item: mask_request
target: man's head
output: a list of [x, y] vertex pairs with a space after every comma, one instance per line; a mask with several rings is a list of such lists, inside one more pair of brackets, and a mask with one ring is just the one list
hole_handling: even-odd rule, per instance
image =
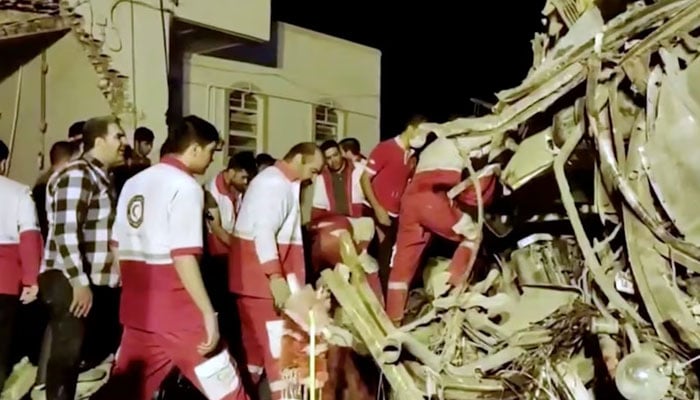
[[56, 170], [66, 163], [70, 161], [74, 156], [78, 149], [77, 143], [72, 143], [68, 141], [60, 141], [53, 144], [50, 150], [49, 155], [51, 165], [51, 169]]
[[416, 115], [409, 120], [404, 130], [401, 135], [404, 141], [404, 143], [408, 144], [411, 148], [421, 148], [425, 143], [427, 139], [428, 132], [423, 130], [419, 129], [420, 124], [426, 122], [426, 118], [420, 115]]
[[257, 167], [255, 163], [255, 159], [252, 152], [242, 152], [230, 157], [227, 168], [223, 174], [225, 182], [239, 193], [245, 192], [250, 181], [257, 171]]
[[322, 169], [324, 162], [324, 157], [318, 146], [312, 142], [302, 142], [292, 147], [284, 157], [284, 161], [290, 165], [297, 173], [302, 182], [314, 179]]
[[347, 160], [351, 162], [358, 161], [361, 157], [361, 149], [360, 142], [355, 138], [349, 137], [351, 138], [346, 138], [340, 141], [339, 144], [341, 151], [343, 157]]
[[76, 148], [76, 153], [81, 154], [83, 151], [83, 143], [82, 145], [83, 137], [83, 132], [84, 126], [86, 121], [77, 121], [70, 126], [68, 132], [68, 142], [75, 144]]
[[1, 140], [0, 141], [0, 176], [5, 175], [6, 171], [7, 162], [9, 158], [9, 149], [5, 143]]
[[83, 128], [83, 150], [86, 152], [91, 152], [93, 156], [102, 162], [108, 167], [116, 165], [123, 161], [123, 155], [126, 144], [126, 137], [121, 127], [117, 118], [113, 116], [103, 116], [89, 119], [85, 124]]
[[204, 174], [212, 161], [214, 152], [220, 142], [220, 138], [217, 130], [212, 124], [194, 115], [190, 115], [183, 118], [169, 134], [161, 150], [161, 156], [168, 154], [172, 154], [185, 164], [192, 173], [199, 174]]
[[258, 173], [265, 169], [266, 168], [275, 164], [276, 160], [269, 154], [265, 153], [259, 153], [255, 158], [255, 159], [257, 166], [257, 171]]
[[336, 172], [341, 170], [345, 165], [346, 160], [342, 157], [338, 143], [334, 140], [327, 140], [321, 144], [320, 148], [325, 158], [325, 162], [330, 171]]
[[154, 139], [154, 133], [149, 129], [145, 127], [138, 127], [134, 132], [134, 147], [133, 149], [135, 153], [143, 157], [147, 157], [150, 152], [152, 151]]

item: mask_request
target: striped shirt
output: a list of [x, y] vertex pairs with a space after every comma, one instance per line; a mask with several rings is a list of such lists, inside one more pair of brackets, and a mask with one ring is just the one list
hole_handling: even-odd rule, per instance
[[119, 272], [109, 245], [114, 218], [115, 200], [114, 190], [103, 164], [89, 155], [85, 154], [77, 160], [72, 161], [50, 178], [47, 187], [46, 209], [49, 228], [41, 272], [49, 270], [61, 270], [72, 284], [116, 287], [119, 283]]

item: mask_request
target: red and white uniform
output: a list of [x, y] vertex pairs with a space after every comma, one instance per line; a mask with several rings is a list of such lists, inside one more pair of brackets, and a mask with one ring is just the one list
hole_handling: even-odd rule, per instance
[[[333, 192], [332, 172], [327, 168], [324, 168], [321, 174], [316, 177], [314, 183], [311, 218], [313, 220], [328, 214], [337, 214], [336, 210], [335, 199]], [[365, 199], [360, 180], [365, 169], [359, 162], [352, 165], [346, 161], [345, 167], [340, 173], [344, 174], [346, 199], [348, 200], [347, 208], [350, 212], [348, 217], [362, 217]]]
[[400, 142], [399, 137], [380, 142], [372, 151], [367, 162], [365, 169], [371, 177], [371, 182], [373, 190], [378, 202], [386, 209], [390, 216], [394, 217], [398, 216], [401, 204], [401, 199], [415, 167], [415, 160], [412, 150], [404, 148]]
[[30, 188], [0, 175], [0, 295], [20, 295], [22, 287], [36, 285], [43, 249], [42, 239], [37, 220], [35, 204], [31, 196]]
[[[367, 249], [374, 236], [374, 229], [373, 222], [370, 217], [351, 218], [340, 215], [329, 215], [313, 220], [309, 223], [309, 231], [311, 238], [311, 248], [312, 264], [316, 271], [320, 271], [326, 268], [331, 268], [341, 261], [341, 249], [339, 237], [339, 232], [346, 230], [354, 240], [356, 252], [360, 255], [361, 262], [368, 264], [362, 266], [366, 268], [368, 282], [378, 299], [383, 302], [383, 294], [381, 284], [376, 267], [376, 260], [367, 254]], [[354, 224], [358, 225], [368, 222], [372, 228], [367, 237], [360, 237]], [[368, 266], [372, 271], [367, 271]]]
[[[204, 202], [203, 190], [184, 165], [173, 157], [165, 156], [162, 161], [131, 178], [123, 187], [117, 207], [116, 219], [113, 228], [113, 246], [118, 247], [122, 284], [120, 315], [124, 330], [120, 349], [116, 358], [115, 375], [138, 374], [140, 379], [139, 399], [148, 400], [175, 366], [202, 391], [202, 386], [193, 369], [206, 360], [197, 353], [197, 346], [205, 340], [207, 335], [201, 313], [184, 287], [174, 266], [174, 257], [201, 254], [203, 245], [202, 219]], [[239, 378], [236, 384], [231, 384], [225, 399], [247, 399]]]
[[[363, 215], [365, 206], [365, 198], [360, 182], [364, 169], [364, 165], [358, 161], [352, 166], [347, 162], [345, 168], [341, 173], [345, 174], [345, 197], [348, 201], [349, 215], [341, 215], [336, 211], [335, 198], [333, 191], [332, 172], [327, 168], [315, 179], [313, 200], [310, 227], [312, 262], [316, 271], [335, 266], [340, 260], [340, 244], [338, 240], [337, 231], [346, 230], [354, 237], [352, 223]], [[383, 298], [378, 272], [368, 274], [368, 281], [379, 298]], [[372, 237], [354, 241], [359, 255], [366, 252]]]
[[[206, 187], [207, 191], [211, 194], [217, 204], [219, 212], [222, 227], [227, 233], [232, 234], [234, 228], [236, 217], [239, 211], [242, 198], [242, 194], [236, 191], [228, 185], [226, 183], [222, 172], [209, 182]], [[207, 233], [208, 248], [209, 254], [215, 256], [228, 255], [229, 251], [228, 245], [220, 240], [212, 231]]]
[[264, 370], [268, 378], [273, 398], [280, 399], [284, 387], [279, 368], [278, 361], [281, 351], [283, 319], [277, 314], [269, 287], [269, 275], [278, 274], [286, 278], [293, 293], [305, 284], [305, 271], [301, 224], [300, 191], [300, 179], [294, 170], [284, 161], [278, 161], [275, 165], [265, 169], [252, 180], [243, 199], [231, 243], [229, 257], [229, 290], [236, 295], [241, 324], [242, 340], [249, 371], [257, 384]]
[[[464, 233], [473, 228], [473, 222], [470, 216], [461, 211], [447, 196], [447, 192], [460, 182], [464, 161], [454, 142], [445, 138], [439, 138], [422, 152], [416, 171], [403, 196], [398, 228], [396, 251], [389, 279], [386, 308], [388, 315], [393, 321], [398, 322], [402, 320], [407, 299], [409, 286], [418, 269], [423, 251], [435, 234], [449, 240], [461, 242], [454, 254], [450, 265], [450, 283], [455, 285], [467, 279], [474, 261], [480, 242], [466, 240]], [[488, 204], [492, 199], [497, 181], [495, 175], [486, 173], [479, 179], [484, 203]], [[459, 196], [459, 201], [472, 206], [476, 205], [476, 195], [472, 186]]]

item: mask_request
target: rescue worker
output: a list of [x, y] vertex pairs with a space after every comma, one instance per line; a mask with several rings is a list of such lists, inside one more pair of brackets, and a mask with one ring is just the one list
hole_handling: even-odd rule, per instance
[[354, 163], [359, 162], [366, 165], [367, 158], [361, 153], [361, 147], [360, 142], [355, 138], [349, 137], [342, 139], [339, 143], [343, 157], [350, 162]]
[[243, 196], [249, 182], [257, 171], [254, 156], [249, 152], [237, 153], [230, 158], [226, 169], [222, 171], [205, 185], [205, 204], [207, 229], [206, 256], [202, 261], [202, 277], [218, 317], [222, 338], [229, 340], [233, 339], [235, 327], [235, 314], [232, 310], [228, 288], [228, 259], [230, 239]]
[[393, 249], [396, 238], [397, 220], [401, 203], [401, 198], [415, 166], [414, 149], [422, 147], [426, 142], [428, 132], [419, 129], [419, 125], [426, 120], [421, 116], [415, 116], [407, 123], [403, 132], [394, 138], [380, 142], [371, 152], [361, 180], [362, 189], [367, 200], [372, 209], [377, 225], [378, 242], [377, 257], [380, 277], [384, 291], [386, 291]]
[[[469, 213], [462, 211], [448, 196], [448, 191], [460, 183], [465, 163], [463, 156], [453, 140], [439, 137], [423, 151], [416, 167], [416, 172], [408, 186], [402, 199], [401, 210], [399, 218], [396, 251], [390, 275], [386, 306], [388, 315], [395, 324], [399, 324], [403, 317], [408, 295], [409, 287], [419, 267], [423, 252], [434, 235], [438, 235], [446, 239], [460, 243], [453, 255], [449, 268], [448, 282], [454, 287], [462, 283], [469, 277], [481, 240], [481, 234]], [[497, 181], [495, 164], [481, 170], [478, 174], [484, 205], [488, 205], [493, 198]], [[465, 205], [473, 207], [477, 206], [475, 186], [471, 186], [459, 195], [459, 201]]]
[[83, 145], [85, 152], [77, 159], [70, 162], [50, 178], [47, 189], [47, 217], [49, 228], [39, 282], [40, 296], [49, 310], [49, 324], [52, 336], [47, 369], [46, 392], [48, 400], [71, 400], [75, 398], [81, 349], [91, 362], [98, 363], [118, 346], [120, 327], [118, 320], [118, 292], [119, 276], [109, 244], [114, 216], [114, 196], [108, 173], [108, 169], [121, 161], [125, 144], [125, 135], [115, 117], [106, 116], [89, 119], [83, 127]]
[[[109, 391], [131, 391], [114, 397], [122, 399], [150, 400], [168, 374], [176, 366], [207, 398], [248, 399], [239, 378], [227, 355], [224, 363], [232, 372], [215, 387], [211, 387], [206, 377], [195, 371], [217, 347], [220, 339], [217, 318], [203, 283], [197, 258], [203, 250], [203, 190], [192, 175], [203, 174], [211, 163], [213, 154], [220, 140], [216, 128], [199, 117], [189, 115], [171, 132], [166, 141], [168, 152], [159, 163], [127, 181], [119, 198], [114, 229], [113, 245], [118, 249], [122, 277], [121, 320], [124, 327], [120, 350], [115, 361], [114, 376], [119, 385]], [[218, 376], [219, 369], [206, 374]], [[226, 396], [217, 397], [215, 390]]]
[[35, 207], [29, 187], [4, 177], [10, 149], [0, 140], [0, 203], [2, 207], [0, 214], [0, 394], [11, 371], [11, 352], [15, 321], [19, 303], [27, 304], [35, 300], [38, 292], [37, 277], [41, 261], [42, 241], [37, 221]]
[[250, 184], [242, 203], [231, 244], [229, 258], [229, 289], [235, 296], [241, 322], [242, 340], [248, 369], [254, 384], [258, 384], [262, 374], [266, 373], [273, 399], [280, 399], [285, 386], [278, 365], [284, 322], [280, 314], [290, 294], [305, 284], [305, 272], [301, 224], [300, 185], [305, 181], [312, 180], [320, 171], [323, 166], [323, 155], [315, 143], [305, 142], [293, 146], [282, 160], [260, 172]]
[[256, 172], [257, 167], [248, 161], [244, 153], [239, 153], [230, 158], [226, 169], [221, 172], [208, 182], [205, 188], [205, 205], [208, 216], [207, 225], [209, 229], [207, 236], [208, 251], [211, 256], [222, 256], [227, 259], [229, 251], [229, 242], [244, 193], [248, 186], [249, 180]]
[[348, 230], [355, 240], [357, 250], [368, 274], [369, 283], [379, 298], [383, 298], [380, 281], [376, 270], [377, 266], [376, 262], [367, 252], [367, 248], [374, 235], [356, 236], [353, 223], [361, 225], [365, 198], [360, 181], [364, 170], [362, 165], [355, 165], [342, 156], [338, 143], [333, 140], [327, 140], [321, 144], [320, 148], [325, 158], [325, 167], [314, 181], [312, 207], [310, 224], [312, 263], [316, 271], [335, 266], [340, 260], [340, 249], [336, 233], [340, 230]]

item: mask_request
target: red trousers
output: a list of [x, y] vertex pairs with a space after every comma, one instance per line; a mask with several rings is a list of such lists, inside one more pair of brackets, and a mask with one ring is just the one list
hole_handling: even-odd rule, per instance
[[281, 349], [283, 320], [274, 307], [274, 303], [272, 299], [257, 298], [245, 296], [237, 296], [236, 301], [240, 317], [242, 342], [248, 370], [255, 385], [259, 383], [264, 371], [269, 382], [272, 399], [278, 400], [282, 398], [282, 391], [285, 387], [285, 383], [282, 378], [279, 366], [279, 358]]
[[[327, 268], [333, 268], [337, 263], [341, 262], [340, 245], [339, 237], [337, 231], [344, 230], [348, 231], [353, 237], [353, 226], [348, 217], [339, 215], [334, 215], [318, 219], [312, 222], [310, 231], [311, 235], [311, 254], [313, 267], [317, 272]], [[383, 296], [378, 271], [367, 275], [368, 283], [379, 300], [383, 302]], [[370, 242], [368, 241], [355, 242], [355, 249], [358, 254], [365, 253]]]
[[396, 251], [390, 273], [387, 296], [386, 309], [389, 316], [394, 322], [400, 322], [403, 318], [405, 308], [408, 297], [408, 290], [421, 262], [421, 256], [434, 234], [438, 235], [449, 240], [462, 242], [453, 255], [450, 265], [451, 283], [457, 284], [467, 279], [474, 261], [478, 244], [465, 242], [465, 238], [459, 234], [460, 226], [467, 217], [462, 211], [452, 205], [445, 192], [435, 192], [431, 190], [408, 192], [403, 196], [397, 236]]
[[[119, 382], [124, 382], [117, 391], [126, 391], [130, 393], [126, 398], [137, 400], [151, 400], [163, 381], [175, 366], [203, 393], [199, 378], [195, 375], [194, 368], [206, 360], [197, 351], [197, 346], [206, 340], [206, 334], [203, 328], [190, 331], [159, 333], [145, 331], [125, 326], [122, 338], [121, 345], [117, 355], [114, 371], [114, 378]], [[228, 400], [248, 400], [249, 398], [245, 392], [239, 377], [237, 386], [233, 387], [231, 393], [222, 399]]]

